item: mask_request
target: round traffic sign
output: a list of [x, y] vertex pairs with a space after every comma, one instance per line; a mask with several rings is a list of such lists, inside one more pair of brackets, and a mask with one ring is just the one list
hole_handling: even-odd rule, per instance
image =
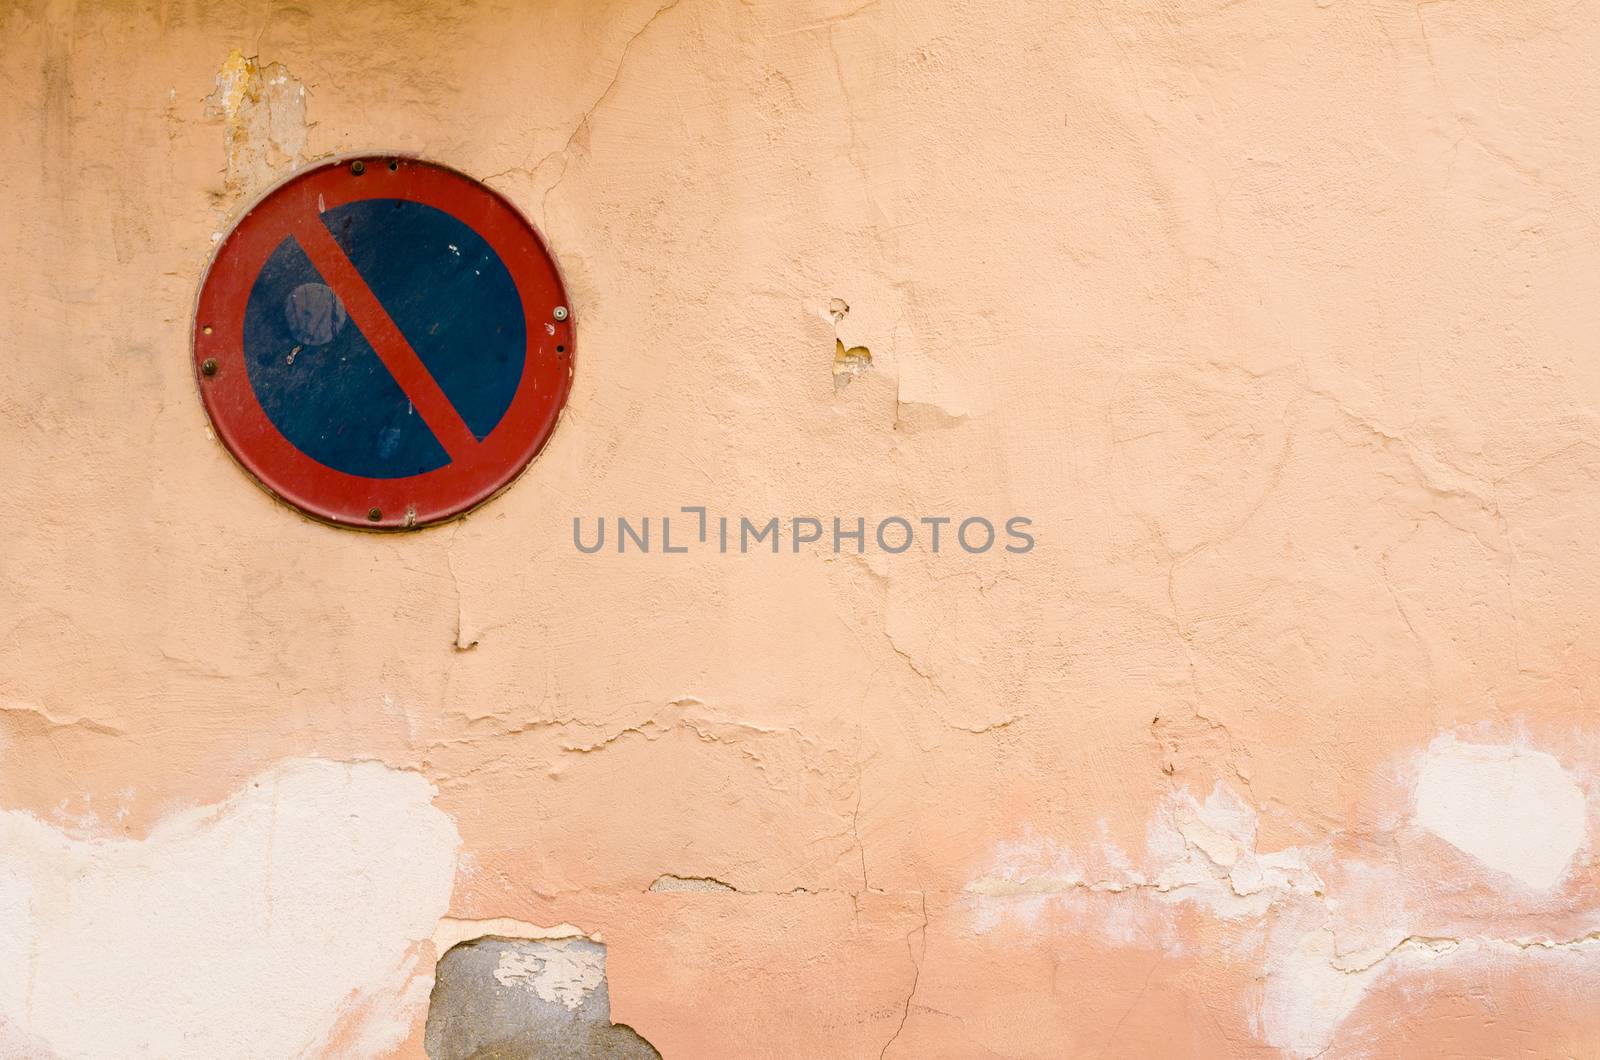
[[201, 288], [195, 324], [194, 357], [201, 398], [216, 433], [229, 452], [267, 491], [314, 517], [339, 525], [386, 530], [422, 526], [457, 516], [496, 494], [523, 470], [550, 437], [571, 386], [575, 329], [558, 269], [535, 229], [498, 192], [446, 167], [407, 158], [369, 157], [326, 163], [281, 183], [252, 208], [222, 240]]

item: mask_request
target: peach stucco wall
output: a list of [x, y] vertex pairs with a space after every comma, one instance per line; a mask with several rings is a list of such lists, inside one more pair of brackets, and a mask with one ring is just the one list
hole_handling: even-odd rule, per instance
[[[651, 0], [467, 3], [10, 0], [0, 18], [0, 1054], [31, 1057], [420, 1056], [436, 955], [477, 934], [603, 941], [612, 1018], [675, 1057], [1600, 1057], [1600, 717], [1600, 9], [1590, 0], [1151, 0], [1135, 3]], [[572, 398], [549, 446], [516, 486], [461, 521], [398, 537], [332, 530], [256, 489], [210, 435], [189, 362], [195, 295], [217, 239], [274, 182], [320, 158], [365, 151], [421, 154], [485, 180], [539, 226], [565, 272], [580, 341]], [[571, 525], [699, 507], [730, 516], [1031, 518], [1031, 552], [830, 548], [581, 554]]]

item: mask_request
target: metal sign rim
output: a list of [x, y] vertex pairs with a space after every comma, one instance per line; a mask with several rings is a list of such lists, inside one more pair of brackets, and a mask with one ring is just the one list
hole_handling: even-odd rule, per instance
[[[195, 385], [213, 432], [229, 456], [266, 493], [314, 520], [342, 528], [378, 531], [416, 530], [455, 519], [491, 500], [520, 478], [548, 443], [561, 418], [573, 382], [576, 360], [574, 315], [559, 266], [538, 229], [500, 192], [449, 166], [403, 154], [356, 153], [331, 158], [285, 177], [255, 199], [216, 244], [198, 290], [192, 322], [191, 345]], [[436, 470], [401, 479], [367, 479], [334, 470], [295, 448], [269, 421], [250, 387], [242, 342], [243, 311], [264, 258], [314, 206], [317, 211], [367, 198], [404, 197], [443, 209], [484, 237], [512, 274], [522, 305], [528, 337], [523, 372], [510, 408], [481, 444], [486, 452], [470, 465], [454, 461]], [[285, 223], [283, 215], [299, 205], [302, 215]]]

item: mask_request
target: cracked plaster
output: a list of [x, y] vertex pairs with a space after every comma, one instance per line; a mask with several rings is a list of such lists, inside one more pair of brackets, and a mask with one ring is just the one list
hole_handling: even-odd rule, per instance
[[[345, 930], [383, 947], [326, 982], [271, 1033], [335, 1056], [420, 1055], [431, 961], [475, 932], [605, 940], [610, 1011], [669, 1057], [739, 1055], [755, 1026], [779, 1056], [1587, 1055], [1600, 1036], [1595, 1004], [1591, 779], [1600, 751], [1587, 706], [1600, 695], [1594, 519], [1600, 507], [1593, 188], [1600, 18], [1568, 3], [1088, 4], [565, 2], [542, 5], [114, 5], [25, 0], [1, 10], [5, 170], [0, 179], [8, 356], [0, 366], [0, 808], [43, 846], [7, 864], [13, 882], [116, 861], [155, 910], [163, 839], [295, 761], [345, 762], [460, 836], [449, 879], [379, 905], [280, 895], [253, 840], [214, 857], [241, 916], [313, 919], [337, 958]], [[341, 533], [294, 517], [246, 482], [208, 435], [186, 359], [193, 296], [215, 239], [255, 196], [299, 163], [371, 149], [419, 153], [482, 176], [538, 223], [561, 263], [584, 339], [572, 400], [549, 447], [516, 487], [458, 524], [395, 539]], [[1040, 536], [1029, 556], [584, 557], [566, 547], [572, 516], [664, 511], [686, 503], [769, 511], [1027, 513]], [[12, 1051], [121, 1056], [156, 1032], [136, 1022], [68, 1020], [49, 998], [93, 970], [151, 982], [144, 951], [114, 946], [6, 1001], [0, 1039]], [[260, 963], [247, 946], [204, 951], [217, 969], [197, 985], [249, 1015]], [[84, 920], [17, 916], [6, 941], [38, 968]], [[1552, 812], [1473, 826], [1477, 769]], [[1447, 746], [1522, 749], [1532, 768], [1463, 763]], [[871, 367], [834, 388], [839, 347], [871, 349]], [[185, 938], [208, 939], [204, 904], [171, 911]], [[285, 795], [260, 806], [294, 822], [305, 804]], [[344, 865], [332, 849], [307, 856], [306, 870]]]

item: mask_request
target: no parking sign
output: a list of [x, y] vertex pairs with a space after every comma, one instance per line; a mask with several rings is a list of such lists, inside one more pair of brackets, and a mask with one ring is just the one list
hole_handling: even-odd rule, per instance
[[533, 227], [498, 193], [450, 169], [416, 160], [381, 157], [329, 163], [303, 173], [273, 190], [236, 225], [220, 246], [200, 290], [193, 351], [202, 400], [222, 444], [265, 489], [308, 514], [331, 523], [383, 529], [421, 526], [460, 515], [511, 483], [549, 438], [570, 388], [574, 356], [572, 319], [557, 267]]

